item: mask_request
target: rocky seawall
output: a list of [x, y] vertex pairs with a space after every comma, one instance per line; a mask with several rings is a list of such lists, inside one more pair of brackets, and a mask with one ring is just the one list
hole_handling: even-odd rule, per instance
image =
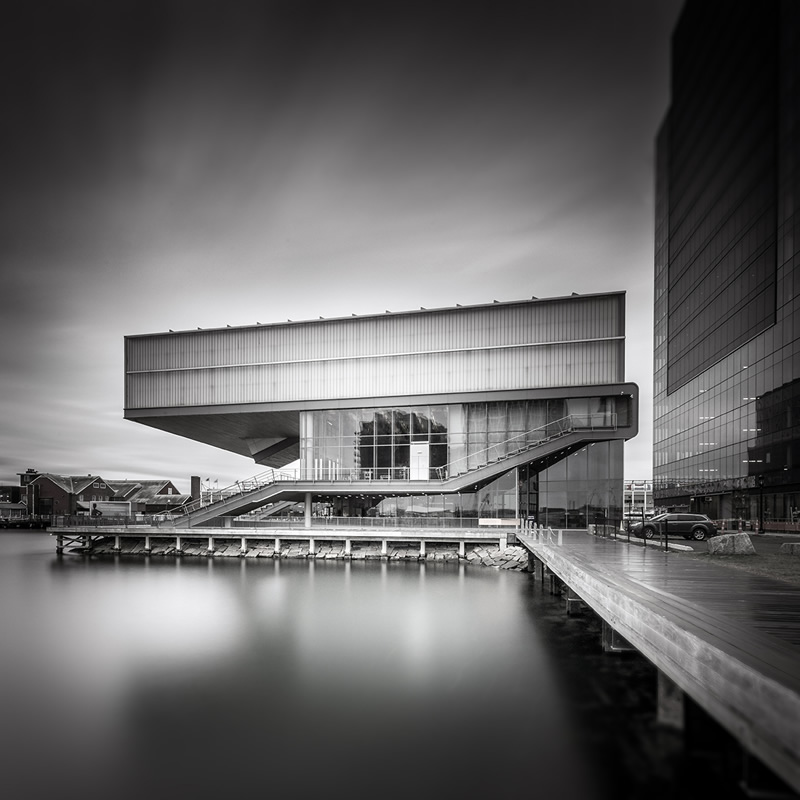
[[277, 551], [274, 546], [274, 541], [252, 542], [243, 553], [240, 538], [227, 540], [215, 537], [213, 553], [209, 551], [204, 541], [183, 541], [179, 552], [173, 543], [162, 542], [154, 543], [148, 553], [144, 539], [122, 539], [119, 550], [115, 550], [113, 537], [94, 543], [92, 555], [109, 556], [213, 557], [278, 558], [328, 560], [364, 560], [368, 559], [393, 561], [458, 562], [502, 569], [528, 571], [528, 553], [522, 546], [468, 545], [463, 557], [458, 554], [456, 545], [428, 543], [424, 555], [420, 555], [418, 543], [389, 543], [385, 554], [381, 552], [381, 542], [367, 543], [353, 543], [349, 553], [345, 552], [345, 542], [333, 541], [317, 541], [314, 553], [309, 552], [308, 541], [283, 541]]

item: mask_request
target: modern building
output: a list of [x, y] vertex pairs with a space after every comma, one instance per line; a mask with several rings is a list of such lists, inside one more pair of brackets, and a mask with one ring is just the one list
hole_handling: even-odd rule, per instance
[[714, 2], [687, 1], [672, 37], [671, 105], [657, 139], [656, 235], [655, 248], [654, 478], [656, 507], [707, 513], [713, 517], [792, 521], [800, 504], [800, 4], [781, 0]]
[[583, 527], [600, 516], [620, 518], [622, 510], [623, 442], [638, 433], [638, 388], [624, 379], [625, 293], [613, 293], [318, 320], [133, 336], [125, 339], [125, 418], [253, 458], [254, 463], [271, 467], [269, 486], [252, 493], [240, 513], [271, 503], [302, 502], [317, 515], [344, 517], [458, 519], [463, 524], [526, 518], [561, 527]]

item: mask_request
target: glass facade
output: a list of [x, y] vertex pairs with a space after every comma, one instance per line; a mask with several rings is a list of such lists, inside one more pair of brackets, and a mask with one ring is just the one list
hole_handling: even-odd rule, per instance
[[674, 34], [672, 105], [657, 141], [656, 239], [655, 243], [654, 490], [656, 507], [701, 512], [718, 519], [743, 518], [777, 524], [792, 523], [800, 506], [800, 428], [796, 425], [800, 371], [800, 225], [800, 64], [798, 43], [800, 12], [796, 3], [726, 3], [724, 15], [717, 5], [689, 1]]
[[[603, 430], [631, 424], [630, 398], [626, 396], [602, 397], [588, 397], [378, 408], [324, 410], [301, 412], [300, 473], [304, 478], [326, 481], [437, 481], [464, 475], [537, 444], [557, 433], [579, 429]], [[618, 517], [622, 499], [616, 496], [622, 480], [622, 442], [597, 442], [549, 465], [510, 470], [470, 492], [417, 494], [412, 496], [355, 495], [327, 500], [325, 513], [347, 516], [412, 516], [466, 518], [516, 518], [518, 514], [561, 527], [583, 527], [600, 512]]]

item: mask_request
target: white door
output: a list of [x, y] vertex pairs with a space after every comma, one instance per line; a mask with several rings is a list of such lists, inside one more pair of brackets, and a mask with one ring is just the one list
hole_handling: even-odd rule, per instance
[[411, 480], [429, 480], [430, 450], [429, 442], [418, 442], [410, 444], [410, 476]]

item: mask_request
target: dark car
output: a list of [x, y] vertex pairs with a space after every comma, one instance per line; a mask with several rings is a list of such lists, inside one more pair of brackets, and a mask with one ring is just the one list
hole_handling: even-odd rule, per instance
[[705, 515], [689, 513], [669, 513], [655, 516], [648, 520], [635, 524], [630, 531], [636, 536], [649, 539], [658, 534], [665, 534], [669, 536], [681, 536], [687, 539], [702, 540], [717, 533], [717, 528], [714, 522]]

